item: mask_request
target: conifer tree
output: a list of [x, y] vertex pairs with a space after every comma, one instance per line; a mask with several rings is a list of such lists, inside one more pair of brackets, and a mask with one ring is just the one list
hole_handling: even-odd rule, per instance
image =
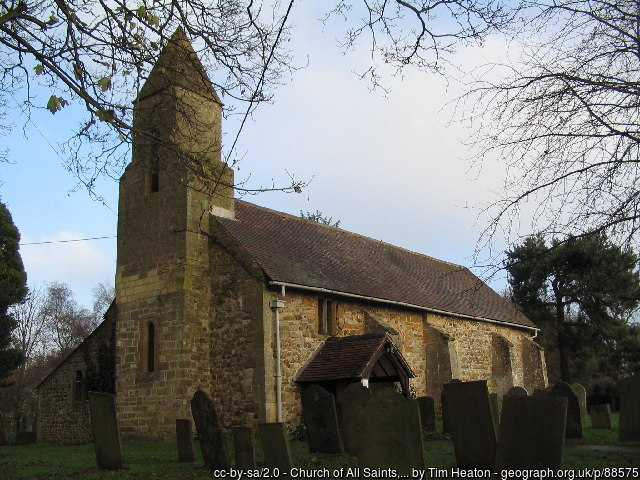
[[23, 360], [23, 356], [21, 352], [12, 346], [12, 332], [16, 325], [15, 320], [9, 312], [9, 307], [23, 300], [27, 294], [26, 275], [18, 249], [20, 237], [19, 233], [6, 206], [0, 202], [0, 386], [7, 386], [6, 379], [16, 367], [20, 365]]
[[[584, 372], [588, 370], [591, 375], [608, 376], [619, 376], [632, 360], [624, 346], [631, 347], [629, 320], [640, 304], [640, 274], [638, 270], [638, 257], [631, 249], [624, 250], [610, 242], [604, 233], [562, 240], [554, 239], [549, 246], [540, 235], [529, 237], [507, 252], [506, 269], [508, 273], [512, 299], [532, 321], [541, 328], [540, 341], [547, 352], [548, 359], [556, 353], [559, 358], [559, 379], [570, 382], [577, 371], [584, 376], [580, 380], [585, 381]], [[557, 375], [551, 370], [550, 377]]]

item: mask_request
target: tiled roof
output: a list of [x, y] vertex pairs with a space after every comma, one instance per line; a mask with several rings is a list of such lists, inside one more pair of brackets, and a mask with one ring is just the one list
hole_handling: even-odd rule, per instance
[[271, 281], [280, 282], [403, 303], [427, 309], [509, 323], [536, 329], [534, 324], [466, 268], [439, 260], [350, 232], [236, 200], [235, 220], [218, 218], [223, 227], [258, 264]]
[[[342, 379], [360, 379], [364, 377], [368, 378], [371, 373], [375, 363], [383, 353], [387, 343], [392, 344], [384, 332], [362, 335], [342, 337], [329, 337], [318, 349], [308, 362], [301, 368], [294, 380], [299, 383], [331, 381]], [[401, 367], [408, 377], [414, 377], [413, 373], [398, 351], [394, 347], [394, 364]]]

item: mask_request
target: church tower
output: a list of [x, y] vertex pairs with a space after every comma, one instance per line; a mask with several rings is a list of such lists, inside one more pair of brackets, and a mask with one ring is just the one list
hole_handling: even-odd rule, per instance
[[174, 431], [176, 418], [190, 417], [189, 401], [196, 389], [211, 390], [209, 334], [210, 324], [208, 231], [210, 213], [234, 218], [233, 173], [221, 160], [221, 102], [193, 48], [179, 28], [164, 48], [134, 103], [134, 129], [131, 161], [120, 180], [116, 290], [118, 314], [116, 330], [116, 388], [119, 424], [123, 435], [162, 439]]

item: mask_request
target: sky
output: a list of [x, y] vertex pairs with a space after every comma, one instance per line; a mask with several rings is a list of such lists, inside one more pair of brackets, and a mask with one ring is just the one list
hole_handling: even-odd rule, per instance
[[[443, 76], [408, 69], [402, 78], [385, 77], [391, 93], [374, 92], [353, 72], [370, 60], [365, 47], [345, 55], [337, 43], [345, 25], [323, 26], [319, 13], [303, 1], [294, 13], [295, 25], [291, 42], [295, 62], [309, 66], [295, 72], [275, 93], [272, 103], [261, 105], [246, 125], [236, 149], [242, 157], [235, 181], [249, 177], [246, 186], [285, 185], [291, 175], [311, 183], [300, 194], [275, 192], [242, 197], [247, 201], [295, 215], [318, 210], [340, 222], [341, 228], [457, 264], [474, 267], [473, 256], [480, 233], [487, 225], [487, 219], [478, 217], [483, 206], [499, 199], [505, 169], [496, 161], [486, 161], [480, 171], [468, 162], [473, 153], [464, 142], [470, 133], [450, 103], [465, 91], [465, 86], [454, 78], [459, 72]], [[73, 108], [66, 108], [54, 116], [45, 109], [33, 113], [29, 121], [13, 108], [7, 115], [14, 128], [9, 135], [0, 138], [0, 148], [8, 148], [9, 164], [0, 163], [0, 199], [7, 205], [22, 236], [20, 249], [30, 285], [43, 285], [55, 281], [68, 283], [80, 303], [90, 307], [93, 287], [98, 283], [113, 284], [116, 264], [117, 180], [103, 179], [95, 190], [105, 199], [97, 202], [83, 188], [75, 188], [75, 177], [64, 169], [60, 144], [79, 120]], [[468, 67], [480, 64], [502, 55], [505, 44], [500, 38], [490, 38], [483, 47], [461, 48], [452, 60]], [[223, 141], [228, 147], [237, 132], [237, 122], [223, 123]], [[505, 288], [504, 274], [492, 278], [489, 285], [498, 290]], [[504, 250], [506, 243], [496, 237], [493, 249]], [[88, 238], [95, 240], [60, 242]], [[485, 270], [475, 269], [482, 276]]]

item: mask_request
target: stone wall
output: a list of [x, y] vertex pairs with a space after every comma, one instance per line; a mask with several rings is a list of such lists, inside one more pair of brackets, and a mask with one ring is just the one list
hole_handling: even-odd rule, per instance
[[[536, 349], [537, 358], [532, 353], [531, 331], [492, 323], [439, 315], [356, 300], [332, 297], [337, 304], [337, 335], [342, 336], [363, 334], [374, 331], [387, 330], [416, 375], [410, 382], [411, 393], [416, 396], [429, 395], [435, 397], [438, 404], [443, 383], [455, 378], [465, 381], [487, 379], [490, 391], [502, 392], [512, 385], [523, 385], [530, 382], [525, 380], [525, 368], [535, 372], [541, 380], [544, 367], [542, 351]], [[328, 336], [318, 333], [318, 302], [322, 295], [288, 289], [285, 298], [285, 305], [281, 317], [283, 396], [284, 420], [290, 424], [298, 425], [301, 417], [300, 387], [292, 380], [299, 369]]]
[[264, 311], [269, 309], [263, 302], [264, 278], [260, 270], [226, 235], [223, 230], [212, 223], [211, 234], [210, 255], [212, 268], [210, 281], [211, 301], [210, 359], [209, 374], [212, 381], [210, 394], [220, 407], [222, 424], [226, 427], [237, 426], [251, 426], [266, 419], [264, 368]]
[[[105, 315], [105, 319], [87, 339], [42, 382], [38, 388], [37, 438], [38, 442], [58, 444], [77, 444], [91, 442], [93, 438], [89, 415], [89, 409], [86, 394], [87, 373], [88, 367], [86, 362], [87, 354], [95, 366], [99, 364], [98, 351], [100, 345], [108, 345], [113, 348], [112, 342], [114, 333], [116, 317], [114, 313]], [[82, 375], [82, 383], [76, 383], [78, 372]]]

